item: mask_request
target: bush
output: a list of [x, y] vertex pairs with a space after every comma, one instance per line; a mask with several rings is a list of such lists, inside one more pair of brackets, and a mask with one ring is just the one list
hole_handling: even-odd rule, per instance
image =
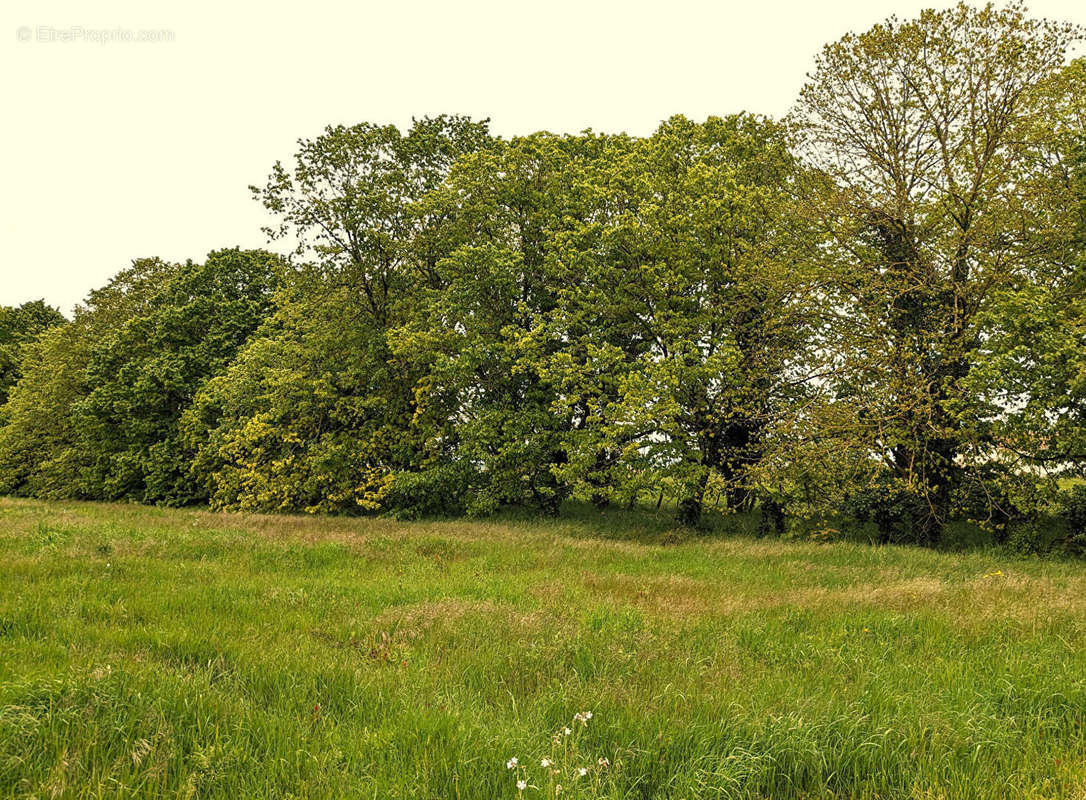
[[880, 544], [901, 543], [922, 543], [926, 525], [931, 513], [930, 507], [922, 496], [894, 485], [891, 481], [887, 480], [875, 486], [852, 494], [845, 498], [844, 511], [860, 523], [873, 522], [878, 528]]
[[1061, 542], [1062, 547], [1065, 551], [1078, 555], [1086, 554], [1086, 484], [1078, 484], [1062, 494], [1060, 501], [1060, 515], [1065, 521], [1067, 525], [1067, 531]]
[[1008, 527], [1008, 531], [1003, 541], [1008, 549], [1013, 553], [1020, 555], [1039, 555], [1048, 551], [1051, 538], [1038, 520], [1024, 520]]
[[785, 510], [783, 504], [773, 497], [764, 497], [760, 504], [760, 513], [757, 531], [760, 538], [771, 534], [779, 536], [785, 532]]
[[963, 470], [951, 498], [953, 517], [974, 523], [984, 530], [990, 532], [998, 544], [1008, 543], [1012, 525], [1035, 517], [1041, 503], [1030, 490], [1033, 485], [1032, 478], [1027, 480], [1001, 465], [989, 464], [978, 467]]
[[434, 466], [419, 472], [401, 472], [396, 474], [381, 505], [392, 516], [398, 519], [416, 519], [429, 516], [449, 516], [463, 514], [467, 506], [467, 499], [478, 481], [477, 471], [468, 464], [455, 463]]

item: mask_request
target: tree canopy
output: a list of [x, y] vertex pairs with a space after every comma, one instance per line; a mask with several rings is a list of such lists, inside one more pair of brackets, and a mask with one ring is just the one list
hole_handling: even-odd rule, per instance
[[20, 366], [25, 356], [25, 348], [37, 339], [45, 331], [64, 322], [65, 318], [58, 310], [45, 304], [43, 300], [28, 302], [16, 307], [0, 306], [0, 406], [6, 401], [10, 389], [18, 382], [20, 375]]

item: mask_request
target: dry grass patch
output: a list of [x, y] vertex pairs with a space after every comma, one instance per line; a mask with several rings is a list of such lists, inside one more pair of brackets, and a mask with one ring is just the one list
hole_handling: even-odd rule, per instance
[[541, 631], [547, 620], [553, 616], [540, 610], [526, 612], [507, 605], [487, 600], [471, 600], [459, 598], [444, 598], [388, 608], [379, 613], [373, 621], [378, 628], [392, 630], [395, 636], [411, 641], [427, 635], [436, 629], [448, 630], [465, 621], [477, 622], [483, 620], [497, 628], [517, 631], [526, 636]]

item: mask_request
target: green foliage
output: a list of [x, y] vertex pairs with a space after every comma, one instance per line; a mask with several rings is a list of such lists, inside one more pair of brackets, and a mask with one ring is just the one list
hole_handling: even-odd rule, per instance
[[178, 436], [178, 421], [204, 383], [227, 368], [239, 348], [270, 313], [272, 296], [281, 278], [284, 266], [278, 257], [265, 252], [234, 249], [211, 252], [203, 264], [190, 263], [171, 268], [160, 289], [137, 312], [96, 340], [85, 370], [86, 393], [73, 409], [90, 466], [85, 474], [84, 493], [96, 497], [182, 504], [204, 499], [189, 471], [189, 457]]
[[1052, 197], [1046, 205], [1051, 218], [1049, 229], [1039, 232], [1051, 257], [1033, 273], [1002, 287], [984, 317], [987, 333], [981, 345], [982, 360], [970, 377], [970, 387], [986, 400], [983, 417], [986, 430], [998, 448], [1031, 469], [1053, 474], [1081, 474], [1086, 463], [1086, 61], [1079, 59], [1041, 85], [1037, 93], [1048, 109], [1039, 135], [1042, 152], [1061, 167], [1046, 187]]
[[23, 356], [22, 376], [2, 410], [4, 424], [0, 431], [0, 490], [46, 497], [96, 497], [87, 487], [86, 476], [96, 456], [94, 440], [88, 438], [75, 411], [91, 389], [86, 376], [97, 342], [121, 328], [129, 319], [147, 311], [174, 267], [158, 259], [140, 259], [114, 277], [107, 285], [90, 293], [86, 305], [76, 309], [74, 321], [50, 331]]
[[411, 463], [413, 448], [405, 437], [411, 417], [410, 382], [388, 358], [382, 329], [362, 318], [352, 326], [342, 326], [343, 318], [357, 311], [353, 296], [345, 289], [330, 290], [320, 299], [296, 300], [290, 287], [280, 295], [278, 312], [260, 329], [230, 367], [205, 385], [182, 420], [183, 440], [195, 453], [193, 470], [214, 507], [252, 510], [325, 512], [375, 510], [394, 470]]
[[718, 481], [731, 510], [745, 509], [752, 499], [750, 468], [762, 459], [773, 424], [788, 401], [797, 397], [796, 387], [812, 309], [793, 302], [804, 293], [802, 270], [797, 263], [799, 227], [790, 216], [789, 190], [796, 169], [783, 131], [770, 122], [745, 115], [697, 124], [676, 116], [645, 141], [619, 141], [583, 168], [577, 182], [592, 187], [592, 214], [559, 238], [557, 258], [563, 291], [542, 332], [560, 345], [544, 365], [560, 389], [559, 401], [572, 422], [567, 442], [569, 461], [559, 472], [596, 499], [630, 498], [667, 480], [681, 488], [680, 516], [686, 524], [698, 523], [709, 486]]
[[291, 236], [298, 244], [298, 255], [313, 260], [301, 265], [278, 299], [275, 315], [231, 365], [202, 390], [183, 423], [199, 480], [215, 507], [273, 511], [356, 512], [380, 509], [395, 475], [423, 466], [422, 436], [413, 425], [420, 369], [412, 360], [398, 356], [389, 346], [390, 331], [414, 313], [419, 292], [433, 280], [437, 248], [447, 235], [445, 218], [424, 208], [420, 202], [441, 184], [455, 159], [487, 141], [486, 126], [457, 116], [417, 120], [405, 135], [392, 126], [331, 127], [315, 140], [303, 141], [290, 172], [277, 163], [265, 188], [252, 191], [280, 221], [271, 236]]
[[0, 306], [0, 406], [5, 402], [12, 387], [17, 383], [20, 373], [20, 365], [24, 357], [26, 347], [47, 330], [58, 325], [63, 324], [66, 320], [58, 310], [45, 304], [43, 300], [29, 301], [17, 307]]
[[1067, 525], [1067, 532], [1061, 544], [1065, 550], [1079, 555], [1086, 554], [1086, 484], [1079, 483], [1065, 491], [1061, 499], [1061, 513]]
[[439, 463], [419, 471], [404, 471], [395, 474], [382, 501], [383, 507], [390, 509], [393, 516], [399, 519], [415, 519], [440, 516], [454, 516], [470, 511], [478, 513], [478, 505], [469, 505], [477, 495], [483, 478], [478, 470], [469, 464], [461, 462], [443, 464]]
[[171, 265], [153, 258], [137, 261], [103, 288], [91, 293], [86, 306], [77, 309], [75, 320], [43, 337], [24, 360], [24, 375], [3, 411], [5, 423], [0, 430], [0, 487], [7, 491], [59, 497], [129, 498], [149, 502], [183, 503], [201, 498], [192, 487], [188, 455], [177, 440], [177, 422], [202, 383], [231, 363], [238, 347], [268, 313], [270, 297], [283, 266], [275, 256], [258, 251], [225, 250], [212, 253], [204, 264]]
[[930, 512], [926, 499], [918, 493], [908, 491], [887, 477], [872, 487], [857, 492], [846, 499], [842, 509], [859, 523], [873, 522], [877, 528], [880, 544], [897, 544], [915, 541]]
[[567, 460], [562, 435], [571, 426], [567, 415], [557, 408], [558, 394], [545, 373], [545, 361], [560, 345], [535, 333], [556, 306], [563, 284], [554, 256], [555, 237], [585, 213], [571, 187], [574, 166], [601, 145], [592, 137], [535, 136], [497, 143], [461, 161], [450, 175], [447, 187], [429, 200], [430, 213], [450, 220], [449, 253], [436, 264], [435, 287], [420, 293], [416, 312], [392, 337], [396, 355], [418, 367], [416, 426], [428, 437], [426, 456], [431, 461], [469, 465], [478, 473], [477, 485], [466, 505], [471, 513], [486, 513], [506, 504], [525, 504], [553, 514], [570, 491], [554, 470]]
[[90, 354], [91, 340], [87, 315], [78, 315], [75, 321], [52, 328], [26, 348], [23, 358], [21, 379], [12, 391], [7, 403], [0, 408], [0, 492], [45, 497], [65, 497], [80, 496], [79, 485], [80, 477], [74, 448], [79, 432], [72, 416], [72, 408], [85, 393], [84, 373]]
[[1050, 532], [1036, 520], [1024, 520], [1010, 528], [1004, 540], [1008, 551], [1016, 555], [1025, 556], [1033, 556], [1045, 554], [1050, 550], [1052, 543]]
[[806, 161], [820, 173], [820, 182], [812, 184], [805, 213], [829, 234], [819, 256], [834, 315], [827, 329], [825, 351], [835, 378], [826, 385], [832, 399], [854, 409], [855, 438], [878, 457], [905, 494], [921, 497], [918, 540], [935, 544], [949, 516], [959, 462], [990, 459], [993, 442], [983, 423], [985, 399], [969, 383], [974, 368], [985, 361], [981, 347], [994, 330], [986, 313], [1002, 290], [1031, 277], [1065, 250], [1059, 237], [1051, 236], [1054, 212], [1066, 196], [1054, 190], [1053, 159], [1043, 157], [1050, 104], [1035, 90], [1061, 71], [1067, 49], [1081, 34], [1074, 26], [1029, 18], [1020, 6], [975, 8], [961, 4], [943, 11], [926, 11], [912, 21], [891, 20], [826, 46], [793, 114]]
[[961, 469], [956, 479], [951, 508], [955, 518], [969, 521], [992, 533], [996, 543], [1004, 543], [1013, 525], [1037, 522], [1050, 514], [1057, 487], [1048, 477], [1031, 470], [1023, 470], [1012, 464], [993, 460]]

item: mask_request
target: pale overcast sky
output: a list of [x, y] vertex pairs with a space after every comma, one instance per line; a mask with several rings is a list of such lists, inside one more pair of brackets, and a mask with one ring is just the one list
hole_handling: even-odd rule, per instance
[[[893, 13], [905, 18], [934, 3], [905, 0], [666, 2], [555, 0], [531, 4], [507, 0], [408, 0], [373, 2], [235, 3], [67, 2], [5, 0], [0, 9], [0, 64], [6, 109], [0, 135], [4, 182], [0, 220], [4, 251], [0, 266], [0, 305], [42, 298], [66, 311], [136, 257], [156, 255], [169, 260], [201, 259], [209, 250], [227, 246], [263, 246], [264, 213], [246, 187], [261, 182], [276, 159], [289, 160], [297, 138], [316, 136], [327, 123], [386, 122], [407, 125], [411, 117], [446, 112], [491, 118], [494, 132], [506, 136], [538, 130], [649, 133], [662, 119], [679, 112], [696, 119], [745, 110], [773, 115], [786, 113], [822, 45], [850, 30], [863, 30]], [[1077, 0], [1036, 0], [1032, 13], [1086, 24], [1086, 4]], [[118, 35], [136, 37], [149, 30], [159, 41], [89, 41]]]

